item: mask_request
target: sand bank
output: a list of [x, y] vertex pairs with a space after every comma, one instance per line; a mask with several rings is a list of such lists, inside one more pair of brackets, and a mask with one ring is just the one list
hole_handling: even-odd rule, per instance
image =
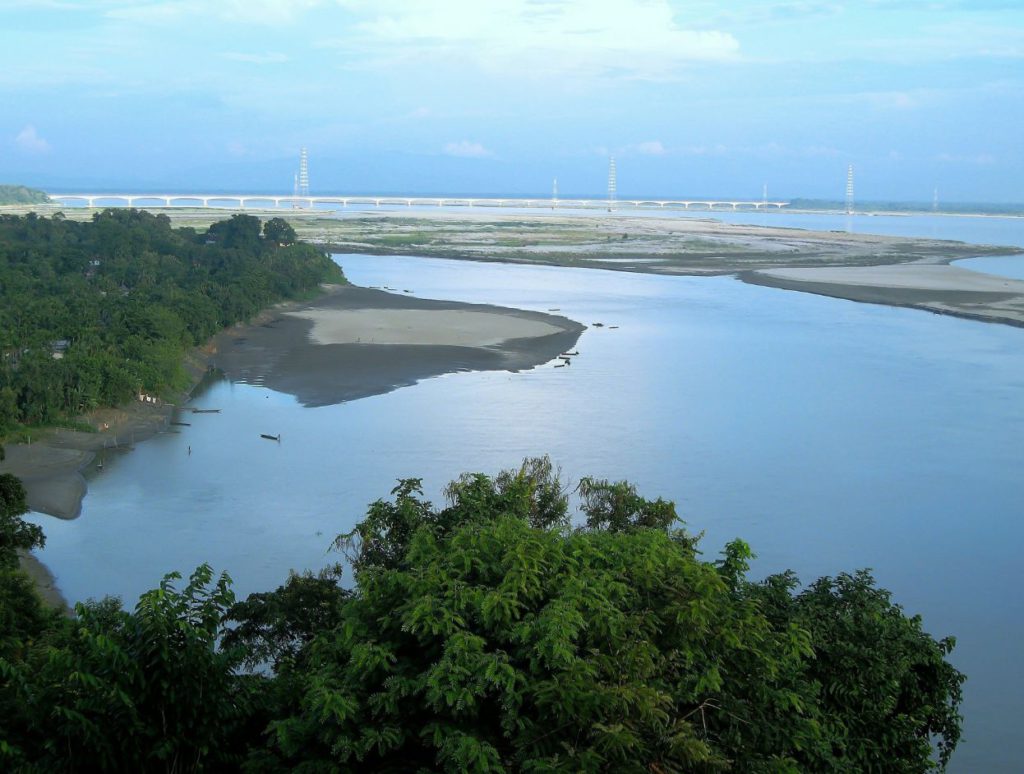
[[1024, 281], [984, 274], [953, 266], [924, 263], [884, 266], [856, 267], [783, 268], [740, 273], [740, 278], [748, 283], [806, 292], [856, 301], [914, 308], [977, 320], [1024, 326]]
[[424, 299], [345, 285], [302, 307], [281, 308], [258, 325], [236, 327], [215, 338], [212, 362], [231, 380], [260, 385], [293, 395], [305, 406], [327, 405], [382, 393], [445, 373], [474, 370], [525, 370], [541, 364], [572, 348], [585, 327], [564, 317], [499, 307]]
[[28, 506], [31, 510], [64, 519], [75, 519], [80, 513], [82, 500], [87, 490], [84, 473], [102, 462], [106, 456], [120, 453], [130, 448], [135, 442], [143, 440], [164, 429], [174, 407], [167, 404], [155, 406], [139, 403], [116, 409], [95, 411], [83, 419], [97, 431], [86, 432], [58, 429], [44, 430], [29, 444], [5, 444], [6, 459], [0, 463], [0, 473], [10, 473], [20, 478], [25, 486]]
[[308, 336], [319, 345], [343, 344], [422, 345], [472, 347], [493, 347], [513, 339], [542, 337], [563, 332], [558, 326], [539, 320], [533, 320], [498, 312], [486, 312], [452, 309], [311, 309], [290, 313], [291, 316], [310, 321], [314, 324]]

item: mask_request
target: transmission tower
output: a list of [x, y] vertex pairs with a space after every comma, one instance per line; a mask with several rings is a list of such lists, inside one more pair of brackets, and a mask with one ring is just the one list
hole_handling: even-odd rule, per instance
[[552, 198], [552, 208], [555, 208], [557, 206], [558, 198], [558, 185], [557, 178], [553, 179]]
[[937, 186], [933, 191], [933, 195], [932, 210], [934, 211], [938, 211], [939, 205], [939, 194]]
[[767, 183], [763, 183], [762, 200], [762, 209], [767, 212], [768, 191], [768, 187]]
[[608, 211], [611, 212], [615, 207], [617, 187], [617, 180], [616, 165], [614, 156], [611, 156], [609, 161], [608, 184]]
[[852, 164], [848, 166], [846, 189], [846, 214], [852, 215], [854, 211], [854, 169]]
[[303, 196], [309, 196], [308, 156], [306, 148], [302, 146], [300, 156], [300, 164], [298, 176], [298, 195]]

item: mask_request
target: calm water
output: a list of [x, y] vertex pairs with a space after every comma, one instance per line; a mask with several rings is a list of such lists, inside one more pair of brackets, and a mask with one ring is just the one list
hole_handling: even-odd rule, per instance
[[[1024, 479], [1018, 472], [1024, 436], [1024, 330], [752, 286], [727, 278], [677, 278], [588, 270], [462, 263], [416, 258], [338, 256], [355, 283], [407, 287], [424, 296], [503, 304], [541, 311], [554, 307], [580, 322], [620, 326], [585, 331], [571, 368], [544, 366], [528, 372], [457, 374], [344, 405], [305, 410], [290, 397], [252, 386], [217, 382], [196, 403], [223, 413], [185, 417], [193, 425], [141, 444], [93, 477], [80, 520], [67, 523], [39, 516], [49, 538], [43, 557], [72, 601], [116, 592], [130, 600], [175, 568], [186, 573], [203, 560], [232, 573], [239, 594], [273, 588], [294, 568], [316, 568], [338, 558], [325, 552], [332, 536], [351, 527], [371, 500], [386, 496], [398, 476], [421, 476], [431, 498], [458, 472], [510, 467], [527, 455], [550, 453], [571, 480], [585, 474], [630, 479], [645, 495], [671, 497], [694, 530], [705, 530], [704, 551], [711, 557], [731, 538], [742, 535], [758, 551], [757, 574], [793, 567], [804, 579], [867, 566], [934, 635], [957, 635], [956, 663], [968, 673], [965, 737], [953, 767], [961, 771], [1018, 771], [1024, 750], [1016, 719], [1024, 716], [1022, 565]], [[963, 240], [1024, 245], [1024, 221], [954, 218], [896, 218], [911, 236], [961, 223]], [[282, 433], [281, 444], [260, 440], [260, 432]]]

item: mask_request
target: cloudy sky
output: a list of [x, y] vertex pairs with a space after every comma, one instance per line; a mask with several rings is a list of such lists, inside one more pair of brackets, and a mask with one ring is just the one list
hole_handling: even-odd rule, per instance
[[766, 182], [771, 196], [842, 198], [847, 163], [856, 166], [858, 199], [930, 200], [935, 187], [944, 201], [1024, 201], [1024, 0], [487, 0], [0, 0], [0, 182], [24, 182], [49, 188], [289, 190], [301, 145], [309, 148], [313, 192], [544, 193], [556, 176], [564, 194], [603, 191], [609, 153], [616, 156], [621, 195], [759, 196]]

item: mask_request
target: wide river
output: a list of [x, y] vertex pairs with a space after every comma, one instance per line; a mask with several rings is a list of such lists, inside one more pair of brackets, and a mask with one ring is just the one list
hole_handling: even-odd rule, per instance
[[[672, 498], [711, 559], [733, 536], [746, 538], [758, 554], [756, 575], [793, 567], [804, 580], [868, 566], [908, 612], [922, 614], [928, 632], [958, 637], [953, 661], [966, 672], [965, 737], [951, 767], [957, 771], [1019, 771], [1024, 761], [1024, 662], [1019, 655], [1024, 635], [1024, 475], [1024, 330], [743, 284], [729, 277], [692, 278], [411, 258], [336, 256], [354, 283], [412, 288], [416, 295], [560, 312], [588, 325], [572, 367], [512, 373], [459, 373], [352, 403], [312, 409], [257, 385], [212, 383], [196, 402], [222, 412], [182, 417], [192, 424], [140, 444], [130, 453], [107, 456], [105, 469], [92, 475], [81, 518], [71, 523], [37, 515], [49, 538], [42, 556], [71, 602], [116, 593], [130, 603], [171, 569], [187, 573], [202, 561], [231, 573], [238, 595], [277, 587], [291, 569], [314, 569], [341, 558], [327, 550], [333, 536], [352, 527], [372, 500], [387, 496], [397, 477], [422, 477], [429, 496], [438, 500], [444, 484], [462, 471], [497, 472], [529, 455], [550, 454], [571, 481], [583, 475], [630, 479], [646, 496]], [[747, 216], [736, 220], [1024, 245], [1024, 220], [934, 217]], [[1003, 258], [964, 263], [980, 270], [1022, 275], [1021, 259]], [[280, 444], [259, 439], [260, 432], [282, 435]]]

